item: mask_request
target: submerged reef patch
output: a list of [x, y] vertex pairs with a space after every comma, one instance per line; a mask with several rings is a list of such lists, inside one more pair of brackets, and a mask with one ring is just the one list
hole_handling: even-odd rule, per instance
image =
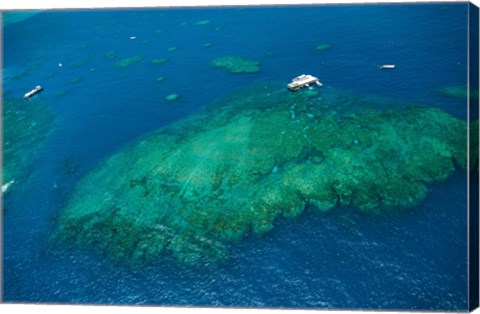
[[214, 59], [210, 62], [211, 66], [213, 67], [226, 68], [229, 72], [234, 73], [255, 73], [260, 72], [260, 67], [258, 61], [251, 60], [236, 56], [225, 56]]
[[200, 26], [209, 25], [211, 22], [211, 20], [201, 20], [196, 22], [195, 21], [195, 25]]
[[116, 58], [117, 56], [117, 52], [116, 50], [113, 50], [106, 52], [104, 56], [105, 56], [105, 58], [110, 60]]
[[320, 44], [316, 46], [316, 50], [319, 51], [325, 51], [330, 49], [331, 47], [331, 45], [327, 44]]
[[167, 62], [169, 60], [166, 58], [156, 58], [152, 60], [151, 63], [156, 64], [162, 64]]
[[82, 78], [78, 77], [76, 77], [71, 79], [70, 78], [69, 83], [74, 84], [76, 84], [82, 81]]
[[62, 90], [58, 91], [55, 95], [55, 96], [60, 97], [62, 97], [68, 95], [68, 91], [66, 90]]
[[9, 12], [4, 12], [2, 13], [2, 17], [3, 23], [5, 26], [23, 21], [32, 17], [42, 12], [43, 11], [37, 10], [36, 11], [32, 11], [16, 12], [15, 11]]
[[145, 56], [141, 55], [137, 55], [135, 56], [134, 56], [120, 60], [116, 63], [115, 62], [115, 67], [121, 68], [125, 68], [130, 66], [143, 60]]
[[229, 245], [249, 234], [262, 235], [271, 230], [277, 217], [291, 218], [300, 215], [309, 203], [321, 213], [349, 205], [367, 214], [374, 214], [416, 206], [427, 196], [429, 183], [444, 180], [459, 166], [466, 167], [466, 123], [439, 109], [399, 104], [380, 99], [347, 95], [331, 90], [322, 90], [321, 97], [308, 91], [289, 92], [283, 85], [268, 84], [255, 86], [226, 97], [195, 115], [170, 125], [131, 144], [106, 160], [80, 181], [74, 194], [60, 214], [53, 240], [75, 246], [93, 246], [113, 260], [146, 263], [154, 261], [166, 255], [173, 256], [180, 264], [203, 266], [228, 259]]
[[[438, 90], [441, 94], [452, 97], [462, 99], [468, 99], [469, 95], [468, 85], [455, 85], [453, 86], [448, 86], [440, 88]], [[471, 87], [470, 92], [470, 97], [473, 99], [479, 99], [479, 90]]]
[[54, 118], [47, 104], [46, 104], [34, 98], [28, 101], [21, 100], [7, 99], [3, 102], [3, 153], [2, 176], [2, 184], [7, 184], [13, 182], [8, 190], [14, 189], [16, 185], [20, 184], [27, 179], [32, 171], [38, 151], [44, 142], [53, 127]]
[[167, 101], [171, 102], [176, 100], [181, 96], [177, 94], [170, 94], [166, 96], [165, 99]]

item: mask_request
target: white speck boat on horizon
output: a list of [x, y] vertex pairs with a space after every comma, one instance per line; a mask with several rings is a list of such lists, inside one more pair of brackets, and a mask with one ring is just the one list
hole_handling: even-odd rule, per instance
[[296, 77], [292, 79], [292, 82], [288, 84], [288, 88], [293, 91], [299, 90], [300, 89], [304, 87], [309, 87], [311, 83], [312, 84], [316, 84], [317, 86], [321, 86], [323, 85], [318, 78], [311, 75], [310, 75], [301, 74], [301, 75]]

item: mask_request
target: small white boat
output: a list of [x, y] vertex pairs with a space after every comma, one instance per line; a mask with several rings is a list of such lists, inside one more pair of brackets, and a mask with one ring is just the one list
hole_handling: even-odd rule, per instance
[[11, 180], [11, 181], [3, 185], [2, 184], [1, 190], [2, 194], [6, 192], [11, 185], [15, 182], [15, 180]]
[[387, 64], [385, 65], [381, 65], [380, 68], [383, 69], [394, 69], [395, 67], [395, 65], [391, 64]]
[[28, 92], [24, 95], [24, 98], [27, 99], [33, 96], [43, 90], [43, 88], [39, 85], [37, 85], [34, 89]]
[[296, 77], [292, 79], [291, 83], [288, 84], [288, 88], [293, 91], [299, 90], [300, 89], [304, 87], [309, 87], [311, 83], [312, 84], [316, 84], [317, 86], [321, 86], [323, 85], [319, 80], [318, 78], [311, 75], [307, 75], [303, 74], [301, 75]]

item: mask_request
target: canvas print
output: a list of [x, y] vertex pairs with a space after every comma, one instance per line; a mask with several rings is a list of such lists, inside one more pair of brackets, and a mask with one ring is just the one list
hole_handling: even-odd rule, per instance
[[467, 2], [450, 3], [260, 6], [22, 11], [2, 11], [2, 172], [3, 302], [217, 307], [466, 311], [476, 308], [478, 297], [478, 8]]

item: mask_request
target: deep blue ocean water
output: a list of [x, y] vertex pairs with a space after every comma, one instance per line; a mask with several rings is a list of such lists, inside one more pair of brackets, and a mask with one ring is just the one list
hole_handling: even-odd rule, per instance
[[[278, 220], [273, 231], [262, 237], [250, 237], [232, 247], [232, 257], [229, 263], [215, 269], [201, 270], [179, 266], [168, 258], [142, 269], [131, 269], [113, 265], [94, 252], [61, 250], [48, 242], [54, 218], [74, 190], [76, 182], [100, 161], [142, 135], [197, 111], [217, 98], [248, 85], [261, 82], [287, 82], [300, 73], [318, 74], [325, 86], [361, 95], [376, 95], [440, 108], [466, 121], [467, 101], [440, 95], [438, 87], [467, 84], [467, 3], [454, 4], [232, 8], [145, 10], [98, 10], [45, 12], [3, 27], [3, 91], [5, 100], [19, 98], [39, 83], [46, 89], [36, 98], [47, 103], [55, 115], [54, 129], [38, 153], [35, 170], [24, 184], [16, 187], [4, 200], [3, 241], [4, 301], [11, 302], [142, 304], [255, 307], [408, 309], [431, 310], [467, 310], [467, 245], [466, 172], [459, 170], [445, 182], [431, 185], [428, 197], [420, 206], [409, 211], [373, 217], [362, 215], [348, 208], [322, 215], [309, 210], [296, 220]], [[237, 55], [261, 61], [261, 73], [236, 75], [208, 66], [211, 60], [222, 55]], [[145, 60], [123, 69], [113, 67], [117, 60], [143, 53]], [[62, 165], [67, 160], [74, 164], [76, 171], [66, 176]], [[179, 100], [171, 103], [163, 99], [172, 92], [181, 95]], [[386, 63], [398, 66], [394, 71], [381, 71], [378, 66]], [[169, 58], [168, 62], [158, 66], [150, 63], [153, 58]], [[117, 51], [117, 59], [107, 60], [104, 54], [112, 50]], [[320, 44], [330, 44], [331, 49], [319, 52], [314, 48]], [[194, 25], [197, 21], [209, 19], [210, 25]], [[26, 76], [13, 78], [30, 67]], [[56, 96], [61, 91], [69, 92], [64, 96]], [[164, 75], [164, 82], [155, 80]], [[175, 45], [176, 51], [166, 51]]]

